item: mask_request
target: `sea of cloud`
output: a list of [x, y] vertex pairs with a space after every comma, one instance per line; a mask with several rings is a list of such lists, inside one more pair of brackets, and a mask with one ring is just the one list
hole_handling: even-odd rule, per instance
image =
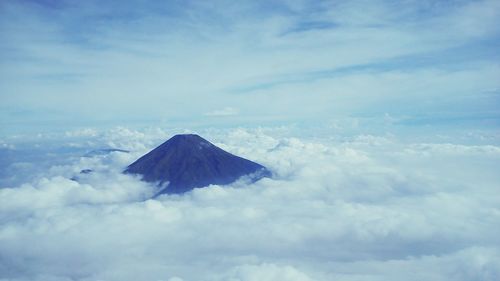
[[[0, 280], [65, 280], [167, 280], [171, 281], [224, 280], [228, 281], [303, 280], [500, 280], [500, 146], [493, 144], [460, 144], [448, 142], [405, 141], [393, 135], [309, 136], [294, 134], [287, 128], [207, 130], [198, 133], [222, 148], [265, 165], [273, 172], [273, 177], [249, 185], [242, 181], [226, 186], [212, 186], [181, 195], [167, 195], [150, 199], [156, 188], [120, 171], [137, 158], [179, 131], [175, 130], [116, 128], [108, 131], [82, 130], [59, 134], [5, 139], [0, 141], [2, 160], [0, 199]], [[104, 148], [124, 149], [131, 152], [99, 150]], [[92, 173], [79, 173], [85, 169], [93, 169]]]

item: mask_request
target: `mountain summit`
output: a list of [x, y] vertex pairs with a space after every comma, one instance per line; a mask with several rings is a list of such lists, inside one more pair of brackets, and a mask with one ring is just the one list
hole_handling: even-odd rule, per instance
[[183, 134], [174, 136], [162, 144], [143, 156], [126, 168], [125, 173], [138, 174], [142, 175], [143, 180], [149, 182], [156, 182], [161, 185], [168, 184], [168, 186], [159, 193], [175, 194], [187, 192], [195, 188], [204, 187], [211, 184], [224, 185], [231, 183], [243, 176], [248, 175], [252, 181], [256, 181], [263, 177], [270, 176], [270, 172], [263, 166], [251, 161], [234, 155], [221, 149], [198, 135], [192, 134]]

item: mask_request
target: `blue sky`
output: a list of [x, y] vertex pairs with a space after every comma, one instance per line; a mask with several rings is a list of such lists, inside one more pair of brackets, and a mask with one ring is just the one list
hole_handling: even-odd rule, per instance
[[273, 124], [302, 123], [324, 124], [347, 118], [381, 119], [389, 116], [394, 123], [403, 126], [434, 126], [497, 129], [500, 123], [500, 75], [498, 47], [500, 40], [500, 1], [412, 1], [105, 1], [1, 1], [0, 6], [0, 133], [6, 135], [18, 132], [45, 131], [85, 127], [127, 125], [172, 125], [184, 127], [257, 126]]

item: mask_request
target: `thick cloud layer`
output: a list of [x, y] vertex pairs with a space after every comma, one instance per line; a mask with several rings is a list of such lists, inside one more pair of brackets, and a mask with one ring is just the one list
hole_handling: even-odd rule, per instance
[[[240, 182], [227, 187], [211, 186], [181, 196], [173, 195], [149, 199], [155, 188], [121, 172], [126, 165], [174, 133], [155, 129], [141, 132], [121, 128], [106, 132], [74, 132], [58, 139], [60, 143], [81, 144], [78, 148], [67, 153], [73, 157], [38, 169], [24, 183], [0, 189], [0, 280], [242, 280], [498, 280], [500, 276], [500, 213], [499, 182], [500, 147], [493, 145], [466, 145], [446, 143], [417, 143], [404, 141], [394, 136], [386, 137], [363, 135], [352, 137], [333, 136], [317, 138], [292, 138], [286, 129], [228, 130], [208, 130], [201, 134], [224, 149], [264, 164], [273, 171], [274, 177], [250, 185]], [[81, 157], [87, 150], [108, 147], [130, 150], [131, 152], [96, 153]], [[2, 147], [11, 153], [22, 150], [18, 144], [6, 142]], [[30, 169], [17, 169], [13, 161], [7, 168], [26, 174]], [[81, 169], [93, 169], [93, 173], [79, 174]]]

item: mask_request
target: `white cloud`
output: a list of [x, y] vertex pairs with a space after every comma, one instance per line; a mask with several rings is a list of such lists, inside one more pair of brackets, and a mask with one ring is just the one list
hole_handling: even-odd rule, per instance
[[224, 108], [219, 110], [215, 110], [204, 114], [206, 115], [204, 116], [228, 116], [237, 115], [239, 112], [239, 110], [235, 108], [231, 107], [226, 107]]
[[[264, 164], [275, 173], [275, 178], [262, 180], [248, 187], [239, 183], [227, 187], [211, 186], [180, 196], [162, 196], [155, 200], [148, 199], [153, 187], [121, 172], [126, 165], [172, 134], [155, 128], [142, 131], [119, 128], [91, 135], [94, 144], [119, 143], [133, 152], [77, 158], [66, 164], [58, 165], [46, 170], [43, 177], [13, 188], [0, 188], [0, 278], [11, 280], [274, 280], [495, 280], [500, 277], [500, 242], [497, 237], [500, 215], [498, 193], [499, 146], [438, 143], [407, 143], [394, 136], [361, 135], [352, 137], [333, 135], [324, 138], [290, 137], [289, 128], [265, 129], [207, 130], [201, 134], [229, 151]], [[81, 175], [78, 183], [69, 179], [84, 168], [94, 169], [93, 173]]]
[[259, 265], [245, 265], [239, 266], [233, 269], [228, 273], [232, 276], [222, 280], [255, 281], [272, 281], [276, 280], [291, 281], [306, 281], [313, 280], [306, 275], [297, 270], [293, 267], [289, 266], [279, 266], [272, 264], [261, 264]]

